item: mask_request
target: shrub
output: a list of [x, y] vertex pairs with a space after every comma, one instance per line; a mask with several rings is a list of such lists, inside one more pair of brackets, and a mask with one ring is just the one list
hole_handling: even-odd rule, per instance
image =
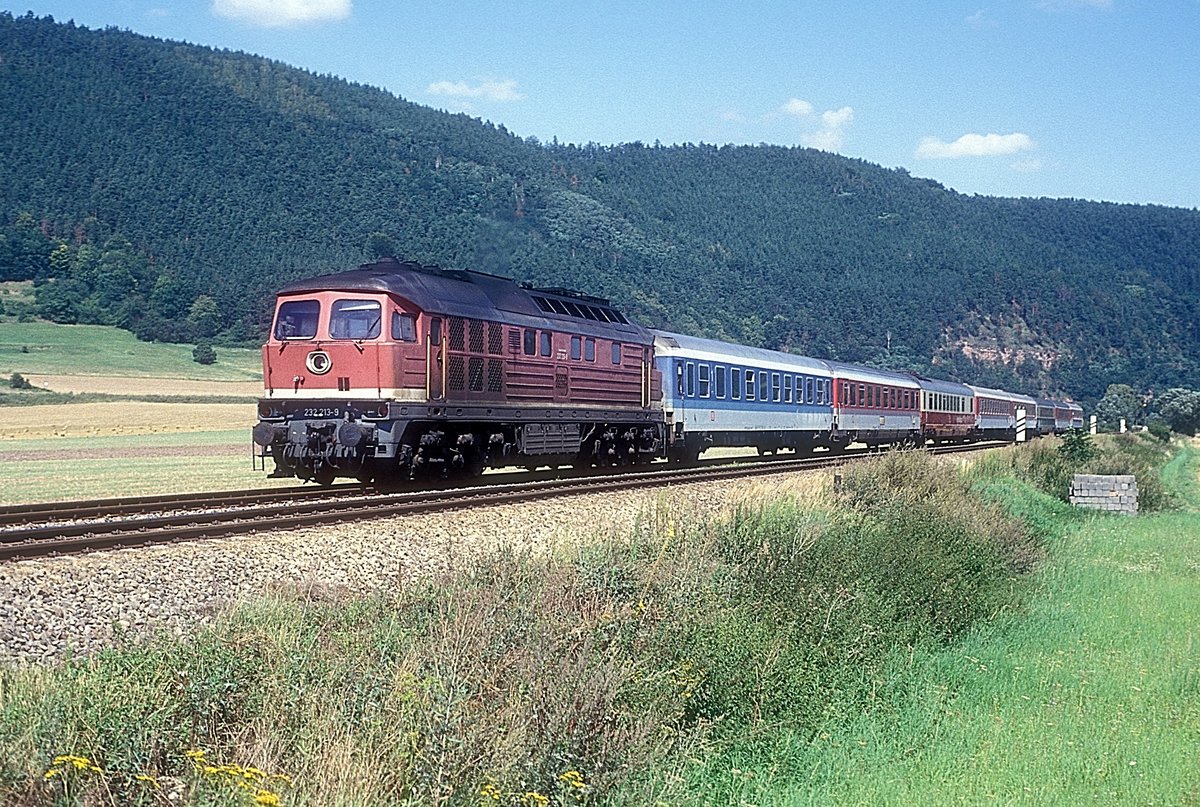
[[210, 365], [216, 362], [217, 355], [210, 343], [202, 342], [195, 346], [192, 353], [193, 361], [202, 365]]
[[1164, 443], [1169, 442], [1171, 434], [1171, 428], [1164, 420], [1157, 418], [1152, 418], [1147, 424], [1147, 429], [1150, 435]]
[[14, 372], [10, 378], [10, 387], [14, 389], [32, 389], [33, 387], [31, 382], [19, 373]]

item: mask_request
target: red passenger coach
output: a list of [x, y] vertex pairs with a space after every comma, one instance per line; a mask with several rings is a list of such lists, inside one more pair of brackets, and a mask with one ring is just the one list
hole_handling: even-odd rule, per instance
[[475, 474], [487, 466], [561, 464], [621, 464], [646, 460], [662, 451], [661, 379], [652, 364], [652, 334], [631, 323], [604, 300], [561, 289], [529, 289], [504, 278], [473, 272], [440, 269], [392, 259], [291, 284], [279, 292], [273, 331], [263, 350], [265, 389], [254, 434], [261, 458], [272, 457], [276, 474], [329, 482], [336, 476], [370, 477]]

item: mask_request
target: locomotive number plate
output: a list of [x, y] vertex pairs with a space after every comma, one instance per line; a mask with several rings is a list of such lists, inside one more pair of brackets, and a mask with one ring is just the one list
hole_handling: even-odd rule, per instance
[[332, 407], [310, 407], [302, 409], [301, 417], [307, 419], [316, 419], [341, 418], [341, 409]]

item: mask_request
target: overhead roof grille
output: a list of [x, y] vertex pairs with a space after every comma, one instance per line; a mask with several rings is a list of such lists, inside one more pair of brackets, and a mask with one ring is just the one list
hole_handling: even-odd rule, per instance
[[[622, 324], [628, 324], [628, 320], [619, 312], [608, 306], [605, 300], [580, 294], [573, 299], [561, 299], [551, 296], [539, 294], [530, 294], [533, 300], [543, 312], [566, 316], [584, 320]], [[562, 290], [538, 290], [557, 293]]]

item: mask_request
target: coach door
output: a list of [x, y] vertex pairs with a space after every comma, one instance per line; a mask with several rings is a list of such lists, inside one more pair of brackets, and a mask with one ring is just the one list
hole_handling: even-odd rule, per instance
[[445, 348], [442, 329], [442, 319], [435, 317], [429, 320], [429, 331], [427, 335], [427, 395], [430, 400], [442, 400], [444, 396], [446, 367], [444, 354]]

